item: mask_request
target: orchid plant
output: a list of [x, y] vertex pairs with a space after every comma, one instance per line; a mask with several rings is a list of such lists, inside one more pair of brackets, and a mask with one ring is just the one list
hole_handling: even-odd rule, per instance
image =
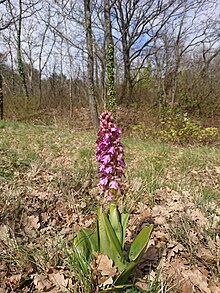
[[[100, 179], [98, 184], [103, 201], [98, 210], [96, 228], [94, 231], [84, 228], [78, 232], [73, 242], [74, 249], [79, 257], [89, 263], [93, 261], [95, 251], [110, 258], [117, 269], [117, 274], [110, 287], [104, 290], [108, 290], [119, 289], [128, 286], [126, 283], [136, 267], [145, 250], [150, 238], [153, 229], [153, 225], [147, 226], [142, 229], [133, 242], [128, 253], [125, 253], [124, 248], [126, 231], [129, 215], [119, 211], [117, 203], [120, 197], [124, 194], [123, 177], [125, 176], [124, 171], [125, 166], [123, 145], [120, 140], [121, 131], [116, 125], [113, 118], [112, 113], [106, 110], [100, 115], [100, 126], [98, 132], [96, 159], [99, 164], [98, 171]], [[103, 208], [107, 205], [107, 213]], [[83, 261], [81, 266], [85, 266], [85, 262]]]

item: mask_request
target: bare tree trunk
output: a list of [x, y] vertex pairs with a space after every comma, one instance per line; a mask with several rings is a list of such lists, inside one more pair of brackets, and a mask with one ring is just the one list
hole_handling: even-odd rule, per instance
[[[69, 62], [69, 68], [70, 72], [69, 79], [69, 117], [72, 118], [73, 114], [73, 60], [70, 49], [70, 45], [68, 43], [67, 46], [67, 50]], [[65, 34], [68, 35], [68, 32], [66, 20], [64, 17], [64, 22]], [[62, 12], [63, 14], [63, 11]]]
[[47, 31], [49, 26], [47, 26], [44, 32], [41, 44], [39, 56], [39, 65], [38, 69], [39, 71], [39, 102], [39, 108], [42, 108], [43, 104], [42, 105], [43, 100], [42, 83], [42, 73], [47, 64], [50, 57], [52, 53], [56, 41], [55, 34], [54, 35], [53, 43], [51, 45], [50, 50], [46, 58], [46, 59], [42, 65], [42, 56], [45, 44], [45, 40]]
[[181, 20], [178, 33], [177, 38], [175, 42], [175, 48], [176, 57], [174, 71], [172, 76], [171, 87], [172, 85], [171, 92], [171, 107], [174, 107], [174, 105], [176, 101], [177, 80], [178, 75], [178, 71], [180, 64], [182, 55], [181, 57], [181, 54], [180, 45], [182, 33], [184, 23], [186, 15], [187, 5], [187, 0], [184, 0], [184, 9]]
[[22, 16], [22, 0], [19, 0], [19, 17], [18, 21], [17, 36], [17, 54], [18, 68], [19, 74], [22, 84], [24, 94], [27, 100], [28, 96], [29, 98], [27, 87], [25, 75], [24, 68], [21, 51], [21, 34]]
[[88, 78], [88, 88], [89, 106], [91, 114], [91, 116], [94, 128], [97, 128], [99, 124], [98, 117], [97, 105], [95, 97], [94, 75], [94, 66], [93, 45], [92, 33], [91, 18], [91, 5], [90, 0], [84, 0], [85, 21], [86, 37], [87, 48], [88, 54], [87, 64]]
[[12, 92], [14, 95], [15, 91], [15, 75], [14, 64], [13, 53], [11, 45], [11, 35], [10, 33], [8, 43], [9, 49], [10, 61], [11, 67], [12, 77], [11, 75], [12, 87]]
[[0, 75], [0, 119], [3, 120], [3, 114], [4, 110], [3, 105], [3, 78], [1, 74]]
[[130, 76], [130, 56], [129, 47], [127, 42], [127, 38], [128, 30], [127, 23], [125, 22], [125, 18], [121, 0], [118, 0], [117, 2], [119, 15], [121, 23], [120, 27], [122, 39], [123, 56], [124, 74], [123, 87], [122, 89], [121, 102], [123, 102], [125, 97], [129, 98], [130, 94], [128, 89], [129, 87], [129, 83], [131, 79]]

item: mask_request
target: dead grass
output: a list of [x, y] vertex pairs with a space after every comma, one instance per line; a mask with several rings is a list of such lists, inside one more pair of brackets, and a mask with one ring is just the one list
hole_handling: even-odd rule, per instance
[[[77, 132], [54, 127], [36, 126], [30, 124], [2, 121], [0, 125], [0, 282], [0, 292], [74, 292], [77, 280], [69, 266], [64, 246], [72, 240], [72, 232], [82, 226], [90, 227], [95, 221], [96, 208], [99, 201], [98, 191], [96, 186], [98, 181], [95, 158], [95, 134], [91, 132]], [[127, 237], [127, 242], [141, 226], [154, 222], [155, 227], [150, 245], [135, 276], [147, 280], [140, 285], [145, 292], [202, 292], [215, 293], [219, 292], [218, 284], [220, 247], [219, 229], [220, 219], [220, 149], [212, 146], [187, 148], [176, 147], [129, 138], [124, 138], [127, 165], [126, 174], [126, 196], [122, 205], [131, 215]], [[131, 292], [139, 292], [136, 288]]]

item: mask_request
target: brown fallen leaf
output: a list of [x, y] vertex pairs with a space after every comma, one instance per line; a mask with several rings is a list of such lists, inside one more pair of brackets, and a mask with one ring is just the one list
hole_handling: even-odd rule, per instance
[[209, 287], [212, 293], [220, 293], [220, 286], [212, 285], [210, 286]]
[[173, 257], [180, 252], [185, 250], [183, 246], [183, 244], [182, 246], [179, 242], [168, 254], [167, 258], [169, 263]]
[[57, 286], [61, 289], [63, 289], [67, 287], [68, 283], [68, 279], [65, 279], [64, 275], [62, 273], [58, 272], [56, 273], [52, 273], [48, 275], [48, 277], [52, 284]]
[[157, 231], [153, 233], [153, 236], [158, 240], [163, 242], [167, 242], [168, 238], [168, 234], [164, 234], [166, 233], [159, 231]]
[[167, 222], [166, 217], [162, 216], [159, 216], [155, 217], [154, 221], [155, 225], [163, 225]]
[[193, 286], [189, 279], [187, 279], [183, 281], [181, 291], [183, 293], [193, 293], [194, 291]]
[[3, 224], [4, 225], [0, 225], [0, 240], [3, 241], [7, 243], [7, 242], [10, 238], [9, 230], [8, 226]]
[[102, 285], [104, 288], [108, 286], [108, 285], [112, 285], [113, 283], [113, 279], [114, 278], [110, 277], [109, 278], [105, 280], [102, 284]]
[[194, 270], [195, 271], [190, 270], [183, 272], [182, 273], [185, 279], [188, 280], [202, 292], [205, 293], [211, 293], [211, 291], [208, 287], [208, 282], [207, 277], [202, 274], [198, 269]]
[[198, 233], [196, 233], [196, 232], [191, 230], [190, 232], [189, 230], [189, 236], [191, 240], [194, 244], [198, 244], [199, 242], [198, 235], [197, 237]]
[[145, 291], [143, 292], [147, 292], [147, 290], [149, 286], [147, 283], [147, 281], [146, 283], [143, 279], [143, 281], [137, 281], [135, 284], [135, 286], [139, 289]]
[[21, 280], [21, 276], [23, 275], [20, 274], [16, 274], [11, 276], [10, 275], [9, 282], [14, 285], [15, 285], [19, 284]]
[[208, 224], [208, 219], [202, 214], [201, 210], [197, 208], [198, 209], [193, 210], [189, 210], [188, 213], [189, 216], [192, 220], [197, 222], [199, 226], [207, 226]]
[[99, 254], [95, 254], [96, 259], [97, 269], [101, 274], [103, 276], [107, 276], [112, 277], [116, 276], [117, 271], [116, 267], [113, 266], [113, 261], [110, 259], [105, 255]]
[[24, 230], [27, 235], [31, 236], [35, 235], [37, 230], [40, 228], [39, 217], [39, 216], [32, 215], [30, 216], [24, 216], [23, 222]]
[[199, 248], [197, 254], [198, 257], [203, 260], [209, 263], [215, 263], [216, 259], [216, 256], [213, 255], [210, 251], [211, 250], [201, 247], [203, 248]]
[[44, 274], [38, 275], [40, 274], [37, 274], [33, 275], [33, 282], [37, 290], [42, 291], [46, 291], [46, 290], [48, 291], [52, 289], [53, 287], [54, 289], [54, 284], [53, 286], [49, 280], [48, 280], [47, 276], [43, 275]]

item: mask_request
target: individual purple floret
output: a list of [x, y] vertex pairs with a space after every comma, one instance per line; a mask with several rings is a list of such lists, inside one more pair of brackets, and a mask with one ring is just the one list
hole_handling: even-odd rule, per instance
[[123, 157], [124, 156], [123, 145], [120, 141], [121, 130], [116, 127], [114, 120], [112, 116], [112, 113], [108, 111], [104, 111], [100, 117], [100, 125], [98, 133], [97, 146], [96, 159], [100, 164], [98, 170], [100, 176], [100, 180], [98, 185], [100, 189], [100, 193], [104, 196], [107, 201], [115, 199], [116, 196], [123, 194], [124, 190], [122, 184], [122, 178], [124, 175], [124, 171], [125, 163]]

